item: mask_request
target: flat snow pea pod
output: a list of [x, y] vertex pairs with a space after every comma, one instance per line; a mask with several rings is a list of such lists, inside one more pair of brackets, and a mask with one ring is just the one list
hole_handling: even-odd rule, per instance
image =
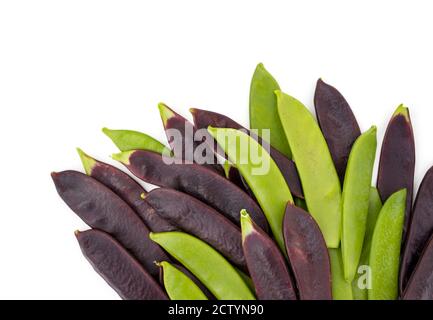
[[206, 203], [239, 225], [240, 225], [240, 217], [239, 213], [241, 209], [251, 210], [251, 214], [255, 222], [261, 226], [264, 230], [268, 230], [267, 221], [262, 211], [256, 202], [247, 194], [237, 186], [215, 172], [197, 164], [181, 164], [171, 163], [171, 158], [165, 158], [160, 155], [153, 152], [142, 150], [137, 150], [120, 153], [111, 157], [116, 160], [120, 161], [135, 175], [139, 178], [147, 182], [163, 187], [170, 188], [184, 192]]
[[400, 273], [400, 290], [403, 291], [414, 269], [429, 238], [433, 233], [433, 167], [431, 167], [425, 175], [420, 185], [416, 198], [412, 213], [410, 225], [408, 231], [402, 258]]
[[152, 137], [146, 134], [137, 131], [127, 130], [112, 130], [107, 128], [103, 128], [102, 130], [104, 134], [108, 136], [118, 148], [121, 151], [138, 150], [149, 150], [157, 153], [169, 155], [172, 153], [164, 144]]
[[126, 248], [145, 268], [151, 275], [157, 278], [159, 272], [158, 267], [152, 262], [157, 261], [170, 260], [160, 247], [148, 239], [149, 230], [139, 217], [135, 213], [121, 198], [108, 188], [91, 177], [76, 171], [64, 171], [57, 173], [52, 173], [52, 178], [58, 193], [65, 203], [87, 224], [93, 228], [97, 228], [110, 234]]
[[337, 89], [330, 85], [319, 79], [317, 82], [314, 98], [314, 102], [316, 114], [319, 125], [327, 143], [331, 155], [335, 165], [336, 170], [342, 184], [343, 182], [349, 155], [353, 143], [361, 133], [359, 126], [353, 113], [349, 105], [346, 100]]
[[158, 215], [167, 220], [173, 225], [186, 232], [197, 237], [210, 245], [222, 254], [229, 260], [243, 270], [247, 270], [242, 245], [240, 229], [236, 225], [214, 209], [191, 196], [175, 190], [166, 188], [157, 188], [148, 193], [145, 197], [145, 201], [154, 208]]
[[325, 140], [314, 118], [307, 108], [300, 102], [294, 98], [277, 90], [278, 110], [283, 127], [292, 150], [293, 158], [296, 164], [300, 177], [308, 209], [319, 225], [326, 241], [328, 248], [338, 248], [340, 243], [341, 223], [341, 191], [340, 182]]
[[375, 187], [371, 187], [370, 190], [369, 202], [369, 206], [366, 227], [364, 240], [363, 247], [360, 259], [356, 276], [352, 283], [353, 293], [355, 300], [368, 300], [368, 294], [369, 280], [371, 276], [369, 272], [369, 259], [371, 244], [371, 240], [374, 230], [378, 216], [382, 207], [382, 203], [378, 192]]
[[432, 235], [421, 255], [421, 256], [409, 281], [406, 289], [403, 296], [403, 300], [433, 300], [433, 233]]
[[342, 232], [341, 247], [345, 278], [349, 283], [353, 280], [357, 271], [364, 241], [369, 205], [369, 198], [371, 186], [371, 181], [377, 144], [376, 137], [377, 128], [373, 125], [370, 129], [357, 138], [350, 153], [343, 185], [342, 198]]
[[263, 64], [259, 63], [256, 68], [251, 81], [249, 103], [250, 127], [253, 129], [258, 129], [260, 133], [263, 129], [270, 130], [270, 141], [268, 141], [272, 146], [289, 158], [291, 158], [291, 153], [289, 145], [287, 141], [278, 115], [276, 98], [273, 91], [280, 89], [278, 84], [269, 72], [264, 68]]
[[[252, 133], [247, 129], [238, 123], [226, 116], [218, 113], [199, 109], [190, 109], [194, 119], [194, 122], [197, 128], [207, 128], [210, 126], [218, 128], [225, 128], [240, 129], [244, 130], [260, 143], [263, 146], [269, 150], [271, 156], [274, 160], [284, 177], [293, 195], [303, 199], [303, 193], [297, 170], [293, 161], [271, 146], [265, 141]], [[221, 152], [223, 156], [225, 156], [225, 152]], [[220, 150], [220, 147], [215, 149]]]
[[302, 209], [294, 205], [289, 203], [286, 208], [283, 229], [286, 248], [292, 270], [296, 281], [300, 299], [303, 300], [331, 300], [332, 296], [330, 260], [325, 241], [319, 227], [310, 214]]
[[368, 292], [368, 300], [395, 300], [398, 296], [398, 276], [401, 244], [405, 210], [406, 196], [407, 190], [403, 189], [392, 194], [384, 204], [379, 214], [374, 231], [371, 243], [369, 262], [371, 270], [371, 288]]
[[258, 299], [263, 300], [296, 300], [296, 295], [294, 283], [287, 267], [284, 257], [273, 240], [256, 225], [251, 219], [246, 211], [242, 209], [241, 214], [242, 242], [249, 271], [252, 278]]
[[332, 283], [332, 294], [333, 300], [353, 300], [352, 285], [345, 280], [342, 260], [341, 251], [339, 248], [331, 248], [328, 249], [331, 267]]
[[114, 239], [106, 233], [95, 229], [91, 229], [83, 232], [76, 231], [75, 234], [83, 254], [95, 270], [119, 295], [122, 299], [133, 300], [167, 300], [167, 296], [159, 285], [135, 259]]
[[223, 175], [224, 171], [222, 166], [218, 164], [218, 160], [213, 152], [213, 148], [209, 144], [205, 142], [208, 135], [204, 129], [199, 134], [193, 124], [163, 103], [159, 103], [158, 106], [167, 138], [175, 157], [183, 160], [187, 163], [199, 163], [216, 172]]
[[[215, 300], [215, 298], [212, 294], [200, 281], [200, 280], [187, 269], [182, 265], [178, 264], [171, 263], [171, 267], [172, 266], [176, 268], [185, 275], [190, 278], [190, 280], [194, 282], [195, 284], [209, 300]], [[164, 283], [164, 279], [163, 268], [160, 267], [159, 281], [162, 285]]]
[[285, 253], [284, 241], [282, 233], [283, 219], [285, 207], [288, 202], [293, 203], [293, 199], [284, 178], [275, 163], [265, 149], [255, 140], [242, 131], [228, 128], [215, 128], [209, 127], [208, 130], [228, 156], [230, 161], [235, 164], [238, 169], [251, 188], [256, 198], [265, 214], [273, 234], [281, 250]]
[[164, 232], [162, 233], [150, 233], [150, 238], [161, 246], [177, 260], [181, 263], [197, 277], [212, 293], [218, 300], [255, 300], [254, 296], [242, 278], [233, 266], [218, 252], [204, 242], [188, 234], [181, 232]]
[[394, 113], [389, 123], [383, 140], [378, 170], [377, 185], [382, 202], [385, 202], [390, 195], [401, 189], [406, 188], [407, 192], [405, 219], [402, 238], [404, 244], [407, 234], [406, 234], [411, 218], [413, 188], [415, 159], [415, 148], [413, 132], [408, 108], [400, 104]]
[[177, 268], [168, 262], [164, 261], [159, 263], [159, 265], [162, 269], [163, 277], [163, 283], [168, 295], [171, 300], [208, 300], [206, 296], [194, 282], [185, 274]]
[[176, 231], [175, 227], [155, 213], [155, 210], [142, 199], [142, 194], [146, 193], [143, 187], [127, 174], [115, 167], [103, 162], [97, 160], [84, 153], [81, 149], [77, 149], [78, 152], [83, 164], [86, 174], [92, 177], [109, 188], [124, 200], [140, 217], [152, 232]]

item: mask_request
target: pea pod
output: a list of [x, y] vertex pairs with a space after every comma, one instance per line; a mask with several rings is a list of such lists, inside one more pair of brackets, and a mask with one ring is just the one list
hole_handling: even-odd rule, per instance
[[345, 280], [341, 253], [341, 249], [330, 248], [329, 250], [328, 248], [331, 267], [332, 285], [332, 294], [333, 300], [353, 300], [352, 285]]
[[341, 182], [342, 184], [350, 151], [354, 142], [361, 133], [359, 126], [353, 113], [348, 103], [338, 90], [320, 79], [317, 82], [314, 98], [314, 102], [317, 119], [328, 146]]
[[412, 126], [410, 118], [409, 109], [403, 105], [398, 106], [389, 122], [382, 144], [379, 163], [377, 179], [377, 185], [382, 201], [385, 202], [391, 194], [405, 187], [407, 191], [405, 219], [402, 238], [404, 243], [406, 239], [406, 235], [411, 219], [412, 199], [415, 162], [415, 146]]
[[[194, 124], [199, 128], [208, 128], [208, 126], [223, 128], [242, 129], [266, 148], [269, 148], [270, 155], [277, 165], [284, 177], [293, 195], [299, 198], [304, 198], [300, 180], [294, 162], [272, 146], [267, 142], [260, 138], [238, 123], [223, 114], [200, 109], [190, 109], [194, 119]], [[222, 156], [226, 157], [225, 153], [221, 152], [220, 148], [215, 148], [216, 152], [222, 153]]]
[[427, 243], [429, 238], [433, 233], [433, 166], [426, 173], [419, 187], [412, 213], [411, 223], [408, 232], [404, 250], [403, 251], [400, 275], [400, 281], [401, 289], [405, 288], [410, 277]]
[[428, 241], [409, 281], [406, 289], [403, 296], [403, 300], [433, 300], [433, 234]]
[[396, 192], [390, 196], [383, 206], [379, 214], [374, 231], [371, 243], [369, 262], [371, 270], [371, 288], [368, 292], [368, 300], [393, 300], [397, 298], [398, 294], [398, 277], [400, 253], [402, 234], [405, 213], [406, 191], [407, 190], [403, 189]]
[[295, 286], [286, 264], [283, 254], [279, 250], [277, 246], [272, 239], [257, 226], [250, 218], [246, 210], [241, 210], [242, 243], [246, 261], [252, 278], [258, 299], [263, 300], [296, 300]]
[[146, 193], [142, 186], [126, 173], [115, 167], [97, 160], [91, 157], [78, 148], [77, 150], [81, 159], [86, 174], [92, 177], [113, 191], [127, 203], [140, 217], [150, 230], [156, 232], [171, 231], [175, 231], [176, 228], [158, 215], [152, 207], [151, 207], [143, 200], [141, 195]]
[[328, 248], [338, 248], [340, 243], [341, 223], [341, 191], [340, 182], [325, 140], [314, 118], [307, 108], [300, 102], [294, 98], [277, 90], [278, 111], [284, 130], [290, 145], [294, 160], [296, 164], [301, 181], [308, 210], [313, 216], [317, 222], [324, 236]]
[[206, 296], [194, 282], [186, 275], [181, 271], [168, 262], [164, 261], [157, 264], [162, 268], [163, 278], [163, 283], [165, 288], [168, 295], [171, 300], [208, 300]]
[[242, 278], [236, 270], [225, 258], [206, 243], [190, 235], [180, 232], [165, 232], [161, 233], [150, 233], [150, 238], [161, 246], [177, 260], [183, 264], [188, 269], [208, 288], [217, 299], [224, 300], [255, 300], [254, 296]]
[[350, 153], [345, 176], [342, 194], [342, 239], [341, 245], [343, 262], [345, 279], [350, 282], [354, 279], [357, 269], [362, 250], [368, 213], [370, 188], [377, 142], [376, 137], [377, 128], [374, 126], [357, 138]]
[[163, 144], [149, 135], [137, 131], [127, 130], [112, 130], [107, 128], [103, 128], [102, 130], [104, 134], [108, 136], [118, 148], [120, 151], [141, 150], [147, 150], [155, 152], [161, 154], [170, 155], [171, 151]]
[[269, 143], [275, 148], [289, 158], [291, 158], [291, 152], [278, 115], [276, 97], [275, 99], [274, 91], [280, 89], [278, 84], [269, 72], [264, 68], [263, 64], [259, 63], [256, 68], [251, 82], [249, 104], [250, 125], [251, 129], [258, 129], [259, 133], [264, 129], [270, 130], [271, 132]]
[[354, 299], [357, 300], [368, 300], [368, 287], [370, 274], [366, 274], [367, 269], [365, 268], [369, 266], [369, 257], [371, 245], [371, 241], [374, 230], [378, 216], [382, 207], [382, 203], [377, 189], [375, 187], [371, 187], [370, 189], [368, 213], [365, 233], [363, 247], [360, 259], [358, 266], [358, 271], [352, 284]]
[[[217, 140], [218, 144], [222, 147], [232, 163], [234, 163], [251, 188], [265, 215], [271, 228], [273, 234], [281, 250], [285, 253], [285, 248], [283, 236], [283, 220], [285, 209], [287, 202], [293, 203], [293, 199], [285, 180], [275, 163], [265, 149], [255, 140], [242, 131], [228, 128], [215, 128], [209, 127], [208, 130], [213, 137]], [[261, 158], [261, 164], [255, 164], [255, 157], [251, 154], [253, 149]]]

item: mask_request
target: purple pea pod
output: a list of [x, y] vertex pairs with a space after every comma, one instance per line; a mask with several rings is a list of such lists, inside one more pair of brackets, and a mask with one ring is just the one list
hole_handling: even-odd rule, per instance
[[361, 133], [359, 126], [353, 113], [348, 103], [338, 90], [319, 79], [317, 82], [314, 98], [314, 102], [317, 119], [322, 132], [326, 141], [341, 183], [343, 183], [347, 163], [352, 145]]

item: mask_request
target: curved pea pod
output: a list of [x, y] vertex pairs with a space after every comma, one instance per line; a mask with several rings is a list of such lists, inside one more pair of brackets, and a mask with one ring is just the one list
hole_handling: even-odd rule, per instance
[[342, 232], [341, 247], [344, 271], [346, 281], [351, 282], [355, 277], [362, 251], [368, 214], [370, 189], [371, 189], [371, 181], [377, 144], [376, 137], [377, 128], [373, 125], [370, 129], [357, 138], [350, 153], [345, 176], [342, 194]]
[[240, 230], [237, 226], [214, 209], [201, 202], [193, 197], [181, 192], [172, 189], [162, 188], [157, 188], [148, 193], [145, 197], [145, 201], [156, 210], [156, 213], [180, 229], [206, 242], [243, 270], [247, 270], [244, 256], [242, 248], [241, 234]]
[[335, 165], [336, 170], [342, 184], [343, 182], [347, 163], [352, 146], [355, 141], [361, 133], [359, 126], [353, 113], [349, 105], [346, 100], [337, 89], [330, 85], [319, 79], [317, 82], [314, 98], [314, 102], [317, 119], [321, 130], [327, 143], [331, 155]]
[[162, 268], [163, 277], [163, 283], [165, 288], [168, 295], [171, 300], [208, 300], [206, 296], [194, 282], [185, 274], [177, 268], [168, 262], [164, 261], [157, 264]]
[[230, 162], [226, 160], [223, 165], [226, 178], [243, 190], [251, 196], [254, 197], [254, 195], [245, 181], [242, 177], [240, 173], [234, 165], [230, 164]]
[[147, 150], [162, 154], [169, 155], [172, 153], [164, 144], [152, 137], [146, 134], [137, 131], [129, 130], [114, 130], [106, 128], [102, 128], [102, 132], [110, 138], [120, 151], [124, 151], [135, 150], [139, 149], [142, 150]]
[[382, 207], [382, 203], [378, 191], [374, 186], [370, 188], [369, 202], [369, 206], [366, 227], [364, 241], [361, 255], [356, 276], [352, 283], [353, 295], [355, 300], [368, 300], [368, 291], [369, 281], [370, 274], [368, 273], [369, 263], [369, 258], [371, 245], [371, 241], [374, 230], [378, 216]]
[[167, 296], [162, 289], [157, 283], [143, 268], [119, 243], [106, 233], [95, 229], [91, 229], [83, 232], [76, 231], [75, 234], [83, 254], [95, 270], [119, 295], [122, 299], [133, 300], [167, 300]]
[[[282, 232], [284, 211], [287, 202], [294, 203], [289, 189], [281, 173], [267, 151], [255, 140], [242, 131], [233, 129], [223, 128], [215, 128], [209, 127], [208, 130], [228, 156], [230, 161], [235, 164], [250, 187], [264, 212], [268, 221], [273, 234], [281, 250], [285, 253], [284, 241]], [[247, 210], [249, 212], [247, 208], [242, 208]]]
[[433, 300], [433, 233], [432, 236], [425, 247], [412, 275], [408, 283], [403, 296], [403, 300]]
[[400, 251], [404, 218], [406, 198], [406, 190], [403, 189], [392, 194], [384, 204], [379, 214], [374, 231], [371, 243], [369, 262], [371, 270], [371, 288], [368, 292], [368, 300], [395, 300], [398, 296], [398, 278]]
[[292, 270], [294, 275], [301, 300], [332, 300], [332, 295], [330, 261], [325, 241], [319, 227], [310, 214], [302, 209], [297, 207], [292, 204], [288, 204], [286, 208], [284, 220], [284, 236], [286, 248]]
[[165, 232], [163, 233], [150, 233], [150, 238], [161, 246], [177, 260], [181, 263], [197, 277], [212, 293], [218, 300], [255, 300], [254, 296], [242, 278], [233, 266], [218, 252], [204, 242], [192, 236], [182, 232]]
[[250, 274], [252, 278], [258, 299], [263, 300], [296, 300], [296, 296], [295, 287], [293, 281], [286, 264], [285, 259], [278, 247], [269, 236], [260, 229], [251, 219], [246, 211], [242, 209], [241, 214], [242, 242], [245, 256]]
[[278, 110], [283, 127], [292, 150], [293, 158], [296, 164], [301, 181], [308, 209], [318, 224], [325, 238], [328, 248], [338, 248], [340, 243], [341, 225], [341, 191], [340, 182], [325, 140], [314, 118], [307, 108], [300, 102], [294, 98], [277, 90]]
[[343, 264], [342, 260], [341, 251], [339, 248], [328, 248], [329, 255], [331, 268], [332, 284], [332, 294], [333, 300], [353, 300], [352, 285], [344, 279], [344, 275]]
[[[212, 294], [200, 280], [187, 269], [183, 266], [179, 264], [170, 263], [170, 265], [176, 268], [185, 275], [190, 278], [190, 280], [194, 282], [196, 286], [200, 289], [207, 299], [211, 300], [215, 300], [215, 298]], [[160, 268], [159, 281], [162, 285], [164, 282], [164, 276], [163, 269], [159, 263]], [[168, 263], [170, 262], [165, 262]]]
[[416, 198], [412, 213], [410, 225], [407, 233], [407, 237], [404, 248], [402, 257], [400, 273], [400, 290], [403, 291], [412, 273], [431, 234], [433, 234], [433, 167], [431, 167], [425, 175], [420, 185]]
[[147, 204], [142, 198], [142, 194], [146, 193], [143, 187], [128, 175], [115, 167], [103, 162], [97, 160], [84, 153], [81, 149], [77, 149], [85, 170], [86, 174], [103, 184], [114, 192], [124, 200], [140, 217], [149, 228], [150, 230], [155, 232], [174, 231], [177, 229], [165, 220], [155, 213], [154, 209]]
[[268, 229], [266, 218], [257, 203], [247, 194], [237, 186], [215, 172], [197, 164], [179, 164], [173, 163], [172, 158], [167, 158], [153, 152], [142, 150], [134, 150], [120, 153], [112, 156], [115, 160], [121, 161], [134, 175], [147, 182], [163, 187], [170, 188], [184, 192], [208, 204], [240, 226], [240, 218], [239, 213], [241, 209], [245, 208], [251, 210], [251, 214], [255, 222], [266, 230]]
[[205, 143], [207, 136], [208, 138], [207, 132], [199, 138], [195, 126], [186, 119], [163, 103], [159, 103], [158, 106], [167, 138], [175, 157], [183, 160], [187, 163], [197, 163], [203, 165], [219, 174], [223, 175], [224, 171], [221, 165], [218, 164], [218, 160], [213, 152], [213, 148], [207, 143]]
[[407, 191], [405, 219], [402, 238], [404, 244], [406, 237], [406, 232], [411, 219], [412, 200], [415, 160], [415, 147], [412, 127], [408, 108], [400, 104], [394, 113], [388, 125], [382, 144], [378, 171], [377, 186], [380, 195], [383, 202], [387, 200], [390, 195], [399, 190], [405, 188]]
[[[289, 187], [292, 194], [297, 197], [303, 199], [303, 193], [297, 170], [294, 162], [263, 140], [255, 135], [250, 135], [262, 145], [269, 149], [267, 149], [283, 175]], [[250, 134], [249, 130], [233, 120], [226, 116], [218, 113], [199, 109], [189, 109], [193, 116], [195, 125], [199, 128], [208, 128], [209, 126], [219, 128], [243, 129]], [[224, 151], [222, 155], [225, 156]]]
[[277, 103], [274, 91], [280, 89], [278, 84], [269, 72], [264, 68], [263, 64], [259, 63], [256, 68], [251, 81], [249, 103], [250, 128], [259, 130], [259, 134], [263, 129], [270, 130], [271, 134], [269, 143], [287, 157], [291, 159], [291, 153], [290, 148], [285, 136], [280, 120], [277, 109]]
[[58, 193], [65, 203], [87, 224], [93, 228], [97, 228], [110, 234], [141, 263], [150, 274], [157, 279], [159, 271], [158, 267], [152, 262], [157, 261], [170, 260], [160, 247], [148, 239], [149, 230], [143, 222], [129, 206], [117, 195], [109, 189], [91, 177], [76, 171], [64, 171], [57, 173], [52, 173], [53, 180]]

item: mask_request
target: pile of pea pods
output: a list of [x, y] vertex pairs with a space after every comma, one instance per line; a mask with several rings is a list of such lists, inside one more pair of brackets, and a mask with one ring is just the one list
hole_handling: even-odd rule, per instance
[[[51, 173], [58, 195], [89, 226], [89, 230], [75, 232], [80, 248], [93, 267], [123, 299], [219, 300], [356, 300], [433, 299], [433, 168], [427, 170], [413, 204], [415, 153], [414, 140], [408, 107], [398, 106], [388, 123], [380, 153], [377, 180], [373, 175], [377, 144], [375, 125], [362, 132], [348, 103], [338, 90], [318, 79], [314, 97], [315, 116], [300, 101], [282, 92], [277, 82], [261, 63], [252, 76], [249, 101], [250, 129], [246, 128], [225, 115], [201, 109], [190, 109], [193, 123], [162, 103], [157, 106], [168, 138], [168, 145], [138, 131], [102, 129], [119, 150], [112, 158], [124, 165], [135, 178], [118, 168], [98, 160], [78, 149], [85, 173], [70, 170]], [[189, 156], [187, 149], [194, 152], [202, 148], [204, 142], [211, 150], [205, 163]], [[258, 150], [262, 160], [267, 163], [266, 171], [259, 174], [251, 153], [253, 149]], [[173, 129], [184, 139], [180, 153], [174, 142]], [[201, 141], [189, 138], [187, 132], [206, 132]], [[149, 184], [155, 186], [150, 192], [143, 188]]]

